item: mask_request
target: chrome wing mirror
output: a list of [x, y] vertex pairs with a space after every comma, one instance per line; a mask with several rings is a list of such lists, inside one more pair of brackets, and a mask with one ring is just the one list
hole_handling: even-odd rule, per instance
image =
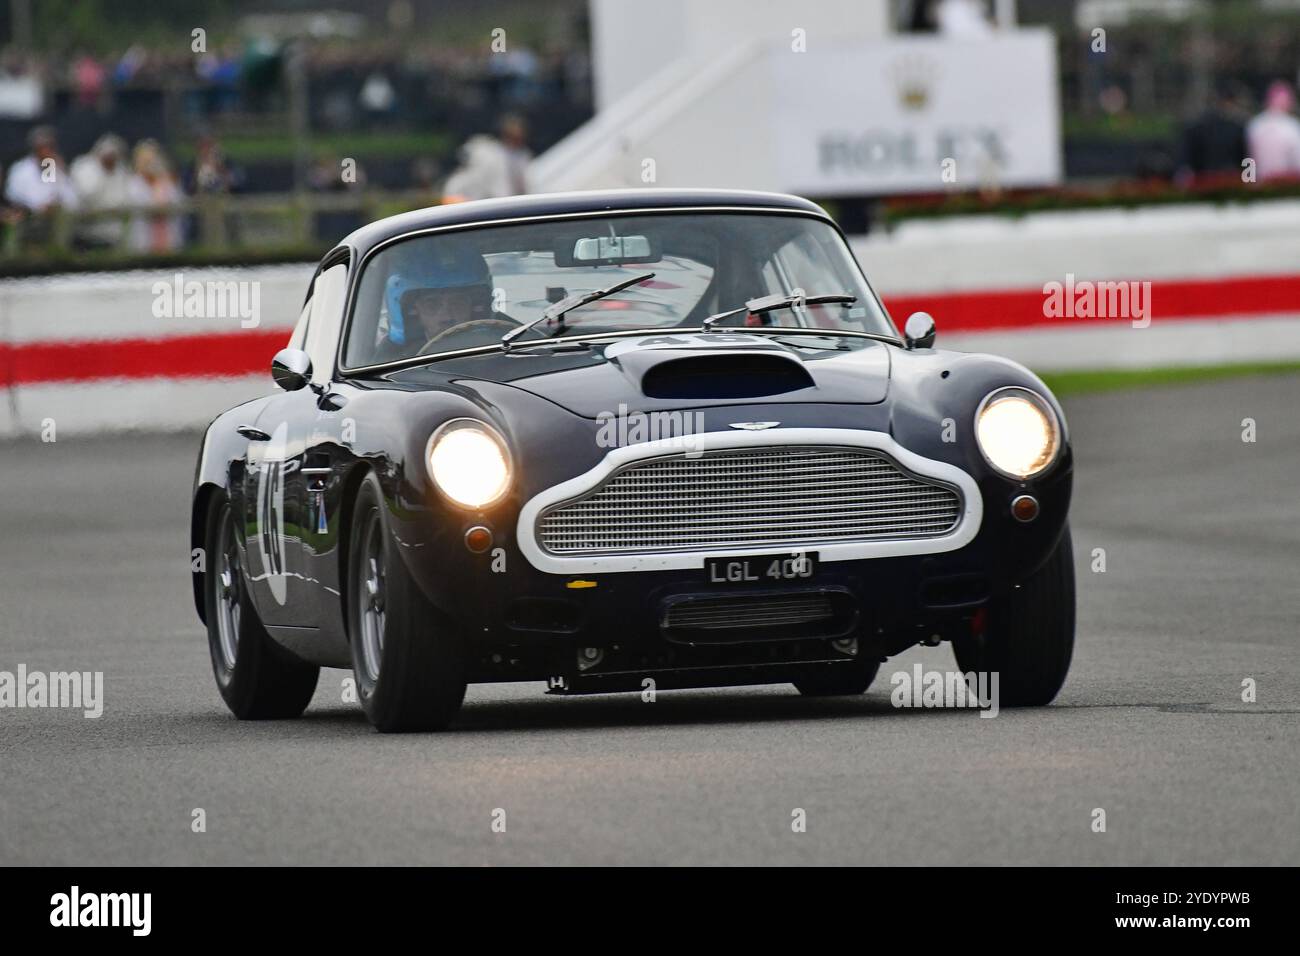
[[904, 338], [908, 349], [927, 349], [933, 347], [936, 336], [936, 329], [934, 320], [929, 313], [919, 311], [911, 314], [905, 322], [904, 331]]
[[288, 392], [300, 390], [309, 383], [312, 373], [312, 364], [308, 354], [298, 349], [286, 348], [279, 351], [273, 358], [271, 368], [272, 376], [277, 386]]

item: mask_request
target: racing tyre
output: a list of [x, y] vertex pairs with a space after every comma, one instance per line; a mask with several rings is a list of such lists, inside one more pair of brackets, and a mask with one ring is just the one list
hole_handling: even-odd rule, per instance
[[1067, 525], [1051, 557], [1009, 597], [990, 603], [983, 632], [954, 640], [953, 649], [960, 670], [999, 673], [999, 703], [1000, 707], [1039, 706], [1050, 704], [1064, 683], [1071, 663], [1075, 626], [1075, 581], [1070, 531]]
[[837, 670], [833, 673], [814, 673], [793, 682], [796, 689], [804, 696], [849, 696], [862, 694], [869, 688], [879, 670], [879, 663], [868, 664], [864, 662], [861, 667], [843, 670]]
[[458, 713], [466, 691], [464, 642], [427, 601], [394, 547], [386, 526], [386, 512], [378, 479], [370, 473], [359, 490], [351, 524], [347, 582], [347, 623], [358, 695], [369, 720], [381, 733], [444, 729]]
[[221, 497], [210, 510], [206, 535], [207, 565], [204, 580], [205, 611], [211, 661], [219, 690], [230, 711], [241, 720], [290, 718], [300, 716], [314, 695], [320, 667], [303, 662], [272, 641], [261, 623], [247, 591], [235, 529], [233, 513], [228, 500]]

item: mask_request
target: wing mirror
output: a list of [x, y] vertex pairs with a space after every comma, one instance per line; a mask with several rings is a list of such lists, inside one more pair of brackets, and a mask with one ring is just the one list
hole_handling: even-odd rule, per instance
[[908, 349], [924, 349], [933, 347], [936, 336], [936, 329], [934, 320], [931, 315], [925, 312], [918, 311], [911, 314], [905, 322], [904, 331], [904, 338]]
[[272, 360], [271, 371], [274, 380], [278, 387], [289, 392], [299, 390], [306, 386], [311, 379], [312, 365], [310, 358], [304, 351], [292, 348], [286, 348], [279, 351]]

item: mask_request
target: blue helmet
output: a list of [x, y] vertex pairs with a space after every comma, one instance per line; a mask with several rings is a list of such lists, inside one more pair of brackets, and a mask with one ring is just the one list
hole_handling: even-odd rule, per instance
[[491, 275], [482, 256], [453, 237], [446, 239], [416, 239], [397, 245], [391, 252], [394, 261], [385, 285], [384, 298], [389, 318], [388, 339], [399, 346], [406, 342], [406, 323], [402, 305], [403, 298], [409, 291], [482, 287], [485, 302], [490, 300]]

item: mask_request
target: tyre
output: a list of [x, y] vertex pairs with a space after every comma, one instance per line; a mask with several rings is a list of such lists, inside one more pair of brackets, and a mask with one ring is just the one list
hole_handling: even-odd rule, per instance
[[301, 715], [313, 696], [319, 675], [319, 667], [300, 661], [272, 640], [260, 622], [247, 591], [230, 503], [222, 496], [210, 510], [206, 537], [207, 565], [204, 577], [205, 610], [212, 667], [219, 691], [231, 712], [241, 720], [292, 718]]
[[842, 669], [836, 668], [833, 673], [814, 673], [793, 682], [796, 689], [804, 696], [849, 696], [862, 694], [869, 688], [879, 670], [879, 664], [874, 662], [868, 664], [864, 662], [859, 667]]
[[460, 637], [431, 606], [408, 571], [386, 527], [386, 512], [378, 479], [370, 473], [359, 488], [350, 528], [346, 600], [348, 629], [358, 695], [369, 720], [381, 733], [444, 729], [461, 707], [466, 689], [464, 644]]
[[1071, 537], [1067, 525], [1055, 549], [1044, 565], [1006, 598], [990, 603], [982, 632], [953, 641], [953, 651], [962, 672], [996, 672], [999, 676], [999, 703], [1000, 707], [1041, 706], [1052, 702], [1063, 684], [1071, 664], [1075, 627], [1075, 584]]

